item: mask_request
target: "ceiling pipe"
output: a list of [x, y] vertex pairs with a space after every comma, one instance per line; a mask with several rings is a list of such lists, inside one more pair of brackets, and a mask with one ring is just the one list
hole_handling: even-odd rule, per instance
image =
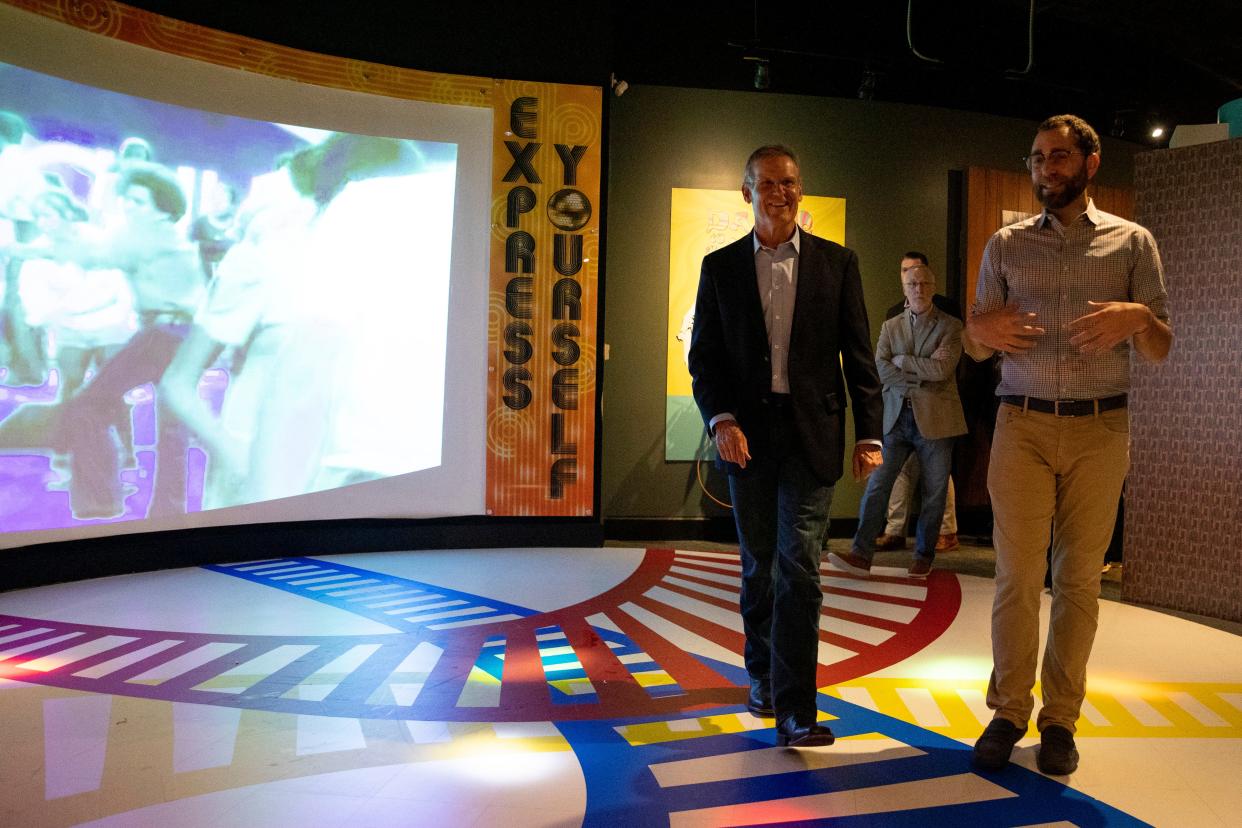
[[[1032, 72], [1034, 65], [1034, 38], [1035, 0], [1030, 0], [1028, 11], [1027, 50], [1028, 54], [1027, 64], [1023, 70], [1007, 69], [1005, 74], [1012, 76], [1023, 76], [1028, 75]], [[908, 0], [907, 5], [906, 35], [908, 48], [914, 56], [923, 61], [935, 64], [944, 64], [942, 60], [928, 56], [920, 52], [914, 44], [912, 30], [913, 6], [914, 0]]]
[[1025, 76], [1030, 74], [1034, 66], [1034, 33], [1035, 11], [1035, 0], [1030, 0], [1028, 19], [1028, 35], [1027, 39], [1028, 51], [1028, 60], [1025, 68], [1021, 70], [1008, 70], [1005, 74]]
[[907, 9], [906, 32], [908, 47], [914, 56], [926, 62], [937, 64], [943, 64], [942, 60], [930, 57], [923, 54], [914, 46], [912, 35], [912, 14], [913, 0], [908, 0]]

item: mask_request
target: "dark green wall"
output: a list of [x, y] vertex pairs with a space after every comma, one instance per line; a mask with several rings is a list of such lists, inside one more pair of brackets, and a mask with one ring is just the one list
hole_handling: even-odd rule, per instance
[[[737, 189], [749, 151], [765, 143], [785, 143], [799, 153], [806, 194], [846, 198], [846, 244], [859, 254], [874, 343], [886, 308], [901, 298], [897, 266], [902, 251], [925, 250], [945, 286], [949, 170], [980, 166], [1018, 170], [1033, 138], [1035, 123], [927, 107], [799, 96], [632, 86], [622, 98], [609, 98], [610, 117], [603, 339], [611, 351], [604, 367], [601, 505], [604, 518], [669, 518], [727, 514], [702, 497], [693, 464], [664, 462], [664, 413], [668, 280], [670, 188], [677, 188]], [[1130, 185], [1134, 146], [1107, 141], [1098, 181], [1113, 185]], [[847, 474], [835, 488], [833, 517], [856, 517], [861, 488]], [[705, 462], [702, 469], [710, 491], [724, 493], [727, 483]]]

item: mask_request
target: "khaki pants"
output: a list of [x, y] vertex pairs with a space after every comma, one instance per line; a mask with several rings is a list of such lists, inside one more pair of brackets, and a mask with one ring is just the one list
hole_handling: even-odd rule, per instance
[[986, 698], [990, 709], [1024, 730], [1033, 710], [1033, 695], [1039, 635], [1039, 611], [1050, 531], [1055, 541], [1052, 551], [1052, 611], [1040, 678], [1043, 701], [1037, 724], [1041, 731], [1049, 724], [1061, 725], [1073, 733], [1086, 688], [1086, 667], [1097, 626], [1099, 586], [1103, 559], [1111, 538], [1123, 482], [1129, 467], [1128, 412], [1123, 408], [1093, 416], [1062, 418], [1002, 403], [998, 412], [988, 478], [994, 514], [994, 542], [996, 550], [996, 591], [992, 617], [993, 669]]
[[[921, 470], [917, 453], [911, 453], [895, 481], [889, 500], [885, 534], [893, 537], [905, 538], [909, 511], [911, 507]], [[944, 512], [939, 531], [939, 535], [955, 535], [958, 530], [956, 518], [955, 488], [952, 476], [949, 476]]]

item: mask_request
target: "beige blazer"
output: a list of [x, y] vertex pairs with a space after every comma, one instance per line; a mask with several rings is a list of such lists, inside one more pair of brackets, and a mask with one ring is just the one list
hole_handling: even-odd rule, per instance
[[[965, 434], [967, 430], [956, 382], [955, 371], [962, 352], [961, 336], [962, 322], [932, 306], [927, 324], [919, 326], [917, 333], [912, 329], [912, 313], [908, 310], [884, 323], [876, 348], [876, 364], [883, 386], [884, 414], [883, 422], [884, 432], [888, 433], [897, 421], [905, 398], [910, 398], [917, 427], [924, 438], [936, 439]], [[942, 345], [947, 354], [939, 359], [931, 357]]]

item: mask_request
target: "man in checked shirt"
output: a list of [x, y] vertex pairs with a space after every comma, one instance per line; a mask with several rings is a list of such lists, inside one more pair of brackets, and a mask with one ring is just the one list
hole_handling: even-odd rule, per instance
[[1002, 352], [999, 409], [987, 480], [995, 517], [996, 587], [992, 619], [993, 667], [986, 698], [995, 716], [974, 747], [974, 764], [985, 770], [1001, 770], [1029, 724], [1037, 658], [1040, 599], [1051, 527], [1056, 527], [1052, 558], [1052, 610], [1041, 674], [1042, 707], [1036, 723], [1042, 739], [1036, 764], [1045, 774], [1064, 775], [1075, 771], [1079, 756], [1072, 737], [1085, 693], [1086, 667], [1097, 625], [1100, 565], [1109, 542], [1129, 461], [1127, 398], [1131, 349], [1152, 363], [1164, 360], [1172, 343], [1161, 264], [1153, 236], [1141, 226], [1098, 210], [1084, 191], [1100, 165], [1100, 142], [1093, 128], [1075, 115], [1058, 115], [1041, 122], [1026, 162], [1042, 213], [995, 232], [985, 250], [978, 280], [977, 302], [965, 327], [963, 347], [977, 361]]

